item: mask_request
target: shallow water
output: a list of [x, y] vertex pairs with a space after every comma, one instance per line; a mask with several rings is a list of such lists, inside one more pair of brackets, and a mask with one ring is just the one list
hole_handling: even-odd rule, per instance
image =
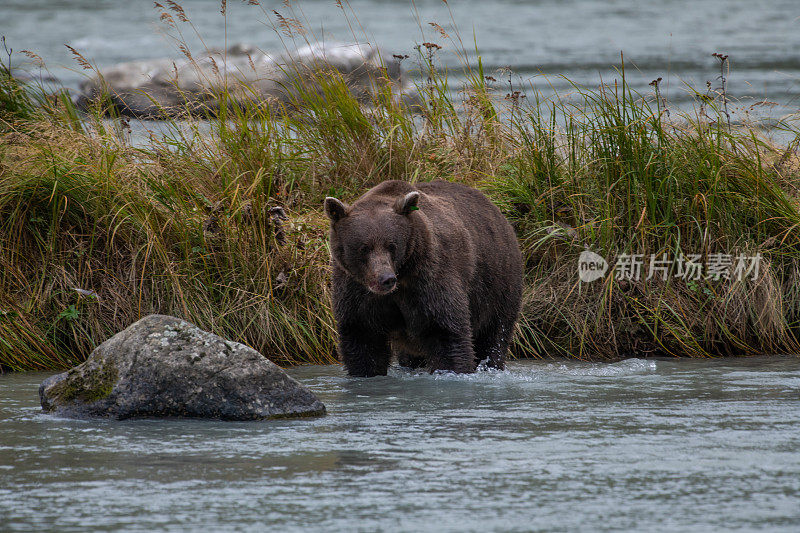
[[[382, 46], [390, 53], [416, 55], [413, 47], [428, 40], [444, 45], [436, 64], [457, 67], [456, 44], [442, 37], [428, 22], [438, 22], [451, 37], [459, 30], [465, 50], [472, 54], [476, 42], [487, 72], [496, 76], [498, 94], [508, 93], [506, 76], [496, 70], [511, 66], [515, 89], [570, 92], [571, 86], [562, 76], [588, 87], [619, 78], [613, 67], [620, 65], [620, 52], [625, 53], [628, 79], [637, 90], [649, 94], [648, 82], [663, 76], [662, 93], [677, 107], [688, 103], [687, 83], [704, 92], [706, 80], [717, 86], [718, 62], [710, 55], [715, 52], [729, 54], [732, 68], [729, 78], [730, 96], [742, 100], [734, 111], [734, 120], [743, 119], [751, 104], [765, 99], [778, 104], [775, 108], [755, 107], [756, 114], [777, 118], [800, 109], [800, 4], [795, 0], [772, 0], [755, 4], [752, 0], [661, 0], [653, 3], [634, 0], [463, 0], [446, 4], [440, 0], [350, 0], [347, 17], [331, 0], [300, 0], [292, 3], [307, 32], [292, 39], [274, 30], [274, 8], [286, 16], [293, 16], [280, 2], [263, 2], [263, 8], [228, 1], [227, 43], [247, 42], [272, 52], [309, 40], [370, 42]], [[44, 58], [55, 76], [73, 88], [85, 74], [63, 44], [68, 43], [99, 67], [137, 59], [181, 55], [169, 34], [184, 39], [193, 51], [225, 44], [226, 29], [217, 0], [180, 0], [195, 29], [182, 25], [182, 36], [170, 33], [151, 2], [106, 0], [2, 0], [0, 29], [15, 50], [29, 49]], [[17, 53], [15, 62], [26, 59]]]
[[196, 420], [72, 421], [41, 414], [36, 389], [46, 374], [31, 373], [0, 376], [0, 531], [208, 530], [465, 531], [658, 530], [662, 531], [737, 530], [797, 531], [800, 526], [800, 357], [738, 360], [630, 360], [610, 365], [572, 362], [513, 362], [505, 373], [485, 372], [470, 376], [413, 374], [394, 369], [389, 377], [358, 380], [346, 378], [338, 367], [316, 366], [292, 369], [290, 373], [313, 389], [328, 406], [329, 416], [312, 420], [229, 423]]

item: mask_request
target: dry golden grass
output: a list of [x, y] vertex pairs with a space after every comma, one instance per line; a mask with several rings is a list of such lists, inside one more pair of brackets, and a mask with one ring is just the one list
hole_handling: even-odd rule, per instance
[[[433, 69], [433, 52], [422, 51], [431, 73], [420, 88], [424, 101], [418, 115], [381, 92], [367, 109], [348, 92], [345, 80], [335, 75], [307, 78], [287, 115], [256, 102], [228, 105], [206, 118], [211, 132], [201, 134], [190, 127], [196, 119], [173, 123], [172, 135], [135, 148], [119, 139], [126, 124], [101, 102], [84, 118], [64, 98], [30, 100], [7, 75], [2, 80], [0, 126], [0, 367], [13, 370], [65, 368], [82, 360], [97, 344], [144, 315], [156, 312], [183, 317], [211, 331], [253, 347], [280, 364], [335, 362], [335, 335], [330, 311], [327, 224], [320, 210], [323, 197], [334, 194], [349, 202], [383, 179], [458, 180], [484, 189], [515, 225], [526, 260], [526, 294], [513, 350], [520, 357], [564, 356], [597, 360], [646, 355], [704, 356], [797, 353], [800, 330], [800, 165], [794, 143], [779, 148], [761, 139], [757, 131], [687, 118], [681, 127], [662, 123], [662, 112], [621, 83], [621, 92], [577, 91], [580, 106], [553, 99], [505, 100], [488, 89], [481, 67], [468, 70], [464, 103], [454, 102], [443, 78]], [[577, 257], [586, 247], [610, 259], [621, 253], [666, 254], [761, 253], [761, 274], [756, 280], [620, 280], [613, 270], [591, 285], [577, 281]]]

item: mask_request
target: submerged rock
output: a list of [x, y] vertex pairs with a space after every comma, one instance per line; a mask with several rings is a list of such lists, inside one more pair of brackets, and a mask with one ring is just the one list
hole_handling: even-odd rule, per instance
[[312, 393], [255, 350], [241, 344], [226, 340], [178, 318], [161, 315], [150, 315], [140, 320], [97, 347], [85, 362], [67, 372], [50, 377], [41, 384], [39, 391], [42, 406], [45, 411], [67, 417], [108, 417], [122, 419], [137, 417], [184, 417], [244, 420], [323, 415], [326, 407]]
[[417, 100], [408, 86], [403, 84], [400, 61], [391, 55], [387, 57], [374, 48], [358, 44], [309, 45], [294, 52], [273, 56], [248, 45], [238, 44], [226, 50], [208, 50], [199, 56], [176, 59], [157, 59], [123, 63], [101, 70], [99, 74], [82, 84], [78, 104], [85, 107], [101, 93], [106, 93], [120, 113], [141, 117], [160, 118], [191, 112], [213, 111], [219, 108], [218, 96], [224, 92], [235, 101], [252, 101], [271, 104], [277, 111], [289, 107], [300, 91], [321, 91], [317, 80], [324, 79], [326, 73], [337, 72], [342, 75], [352, 94], [361, 101], [367, 101], [380, 84], [389, 84], [394, 95], [415, 104]]

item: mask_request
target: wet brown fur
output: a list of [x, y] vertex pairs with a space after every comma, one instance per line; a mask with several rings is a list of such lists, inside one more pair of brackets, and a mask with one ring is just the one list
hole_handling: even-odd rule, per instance
[[385, 375], [394, 354], [401, 365], [465, 373], [474, 371], [480, 362], [501, 370], [520, 307], [522, 288], [522, 260], [514, 230], [497, 208], [480, 192], [462, 184], [440, 181], [416, 184], [400, 181], [386, 181], [369, 190], [350, 207], [332, 198], [325, 199], [326, 212], [331, 219], [331, 241], [333, 296], [333, 309], [338, 331], [340, 356], [349, 374], [355, 376]]

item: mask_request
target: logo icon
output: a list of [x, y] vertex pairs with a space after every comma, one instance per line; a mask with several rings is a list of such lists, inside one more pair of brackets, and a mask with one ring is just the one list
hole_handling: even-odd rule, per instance
[[591, 282], [603, 277], [608, 269], [608, 263], [603, 257], [589, 250], [584, 250], [580, 255], [578, 261], [578, 271], [579, 277], [582, 282]]

